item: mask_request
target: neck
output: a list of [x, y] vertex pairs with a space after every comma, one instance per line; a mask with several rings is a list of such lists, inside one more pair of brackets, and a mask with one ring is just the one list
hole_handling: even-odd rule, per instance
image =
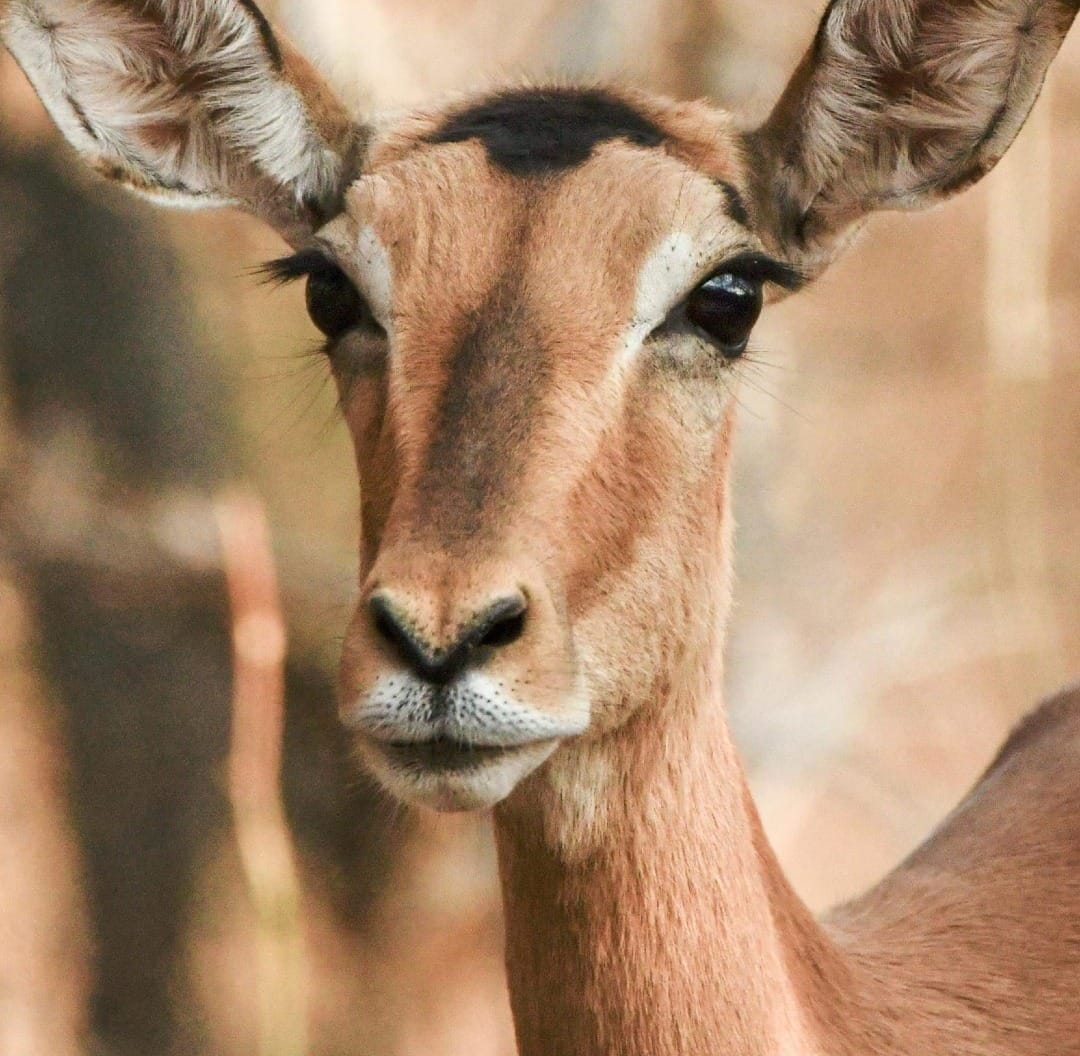
[[811, 917], [787, 885], [763, 835], [719, 701], [719, 670], [691, 678], [623, 727], [599, 740], [570, 745], [497, 811], [496, 826], [506, 916], [508, 977], [521, 1056], [699, 1056], [704, 1053], [756, 1056], [815, 1053], [803, 1011], [809, 999], [790, 967], [811, 962], [820, 972], [834, 955]]

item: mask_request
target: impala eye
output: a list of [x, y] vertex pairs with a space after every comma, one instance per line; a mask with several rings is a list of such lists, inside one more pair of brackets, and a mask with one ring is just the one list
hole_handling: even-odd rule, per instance
[[306, 306], [312, 322], [328, 338], [335, 339], [363, 323], [372, 321], [370, 310], [352, 282], [338, 267], [328, 263], [312, 271], [308, 275], [306, 290]]
[[352, 329], [363, 326], [384, 337], [385, 332], [375, 318], [367, 303], [344, 272], [322, 252], [310, 247], [291, 256], [267, 262], [259, 270], [267, 281], [281, 286], [306, 277], [306, 304], [312, 322], [332, 342]]
[[759, 318], [763, 303], [762, 281], [732, 272], [722, 272], [712, 276], [691, 293], [686, 302], [685, 310], [686, 318], [718, 345], [722, 355], [729, 360], [737, 359], [746, 349], [750, 333]]

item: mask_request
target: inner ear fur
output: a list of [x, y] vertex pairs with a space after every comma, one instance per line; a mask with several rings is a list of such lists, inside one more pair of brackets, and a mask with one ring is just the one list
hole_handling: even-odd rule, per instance
[[746, 138], [757, 184], [755, 198], [764, 223], [782, 249], [811, 273], [829, 260], [843, 234], [874, 209], [916, 209], [941, 200], [981, 178], [996, 164], [1017, 135], [1039, 94], [1047, 70], [1076, 15], [1080, 0], [831, 0], [814, 41], [766, 124]]
[[29, 78], [61, 131], [91, 165], [108, 177], [163, 202], [193, 206], [237, 204], [263, 217], [295, 243], [337, 210], [345, 187], [358, 166], [365, 134], [303, 57], [273, 30], [253, 0], [0, 0], [0, 35]]

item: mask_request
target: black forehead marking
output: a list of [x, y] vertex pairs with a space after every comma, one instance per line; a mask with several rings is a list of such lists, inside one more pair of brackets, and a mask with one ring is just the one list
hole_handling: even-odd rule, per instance
[[541, 175], [575, 167], [588, 160], [597, 144], [620, 138], [642, 147], [658, 147], [666, 140], [663, 132], [652, 120], [612, 93], [599, 89], [547, 89], [523, 89], [503, 92], [451, 115], [442, 126], [424, 138], [430, 144], [461, 142], [476, 139], [483, 144], [492, 163], [517, 176]]

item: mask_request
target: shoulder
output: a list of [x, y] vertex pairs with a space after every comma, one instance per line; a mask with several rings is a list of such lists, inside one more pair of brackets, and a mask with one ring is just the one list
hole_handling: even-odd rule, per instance
[[[891, 873], [864, 897], [838, 910], [840, 916], [885, 903], [898, 884], [916, 904], [933, 905], [957, 896], [954, 883], [966, 889], [964, 897], [971, 905], [981, 903], [991, 918], [1019, 892], [1029, 890], [1033, 876], [1045, 884], [1062, 883], [1080, 895], [1080, 684], [1046, 699], [1017, 725], [986, 770], [940, 826]], [[994, 898], [983, 897], [994, 890]]]
[[1017, 724], [980, 780], [985, 780], [999, 772], [1009, 769], [1032, 756], [1051, 756], [1058, 757], [1075, 755], [1080, 759], [1080, 682], [1043, 701]]

